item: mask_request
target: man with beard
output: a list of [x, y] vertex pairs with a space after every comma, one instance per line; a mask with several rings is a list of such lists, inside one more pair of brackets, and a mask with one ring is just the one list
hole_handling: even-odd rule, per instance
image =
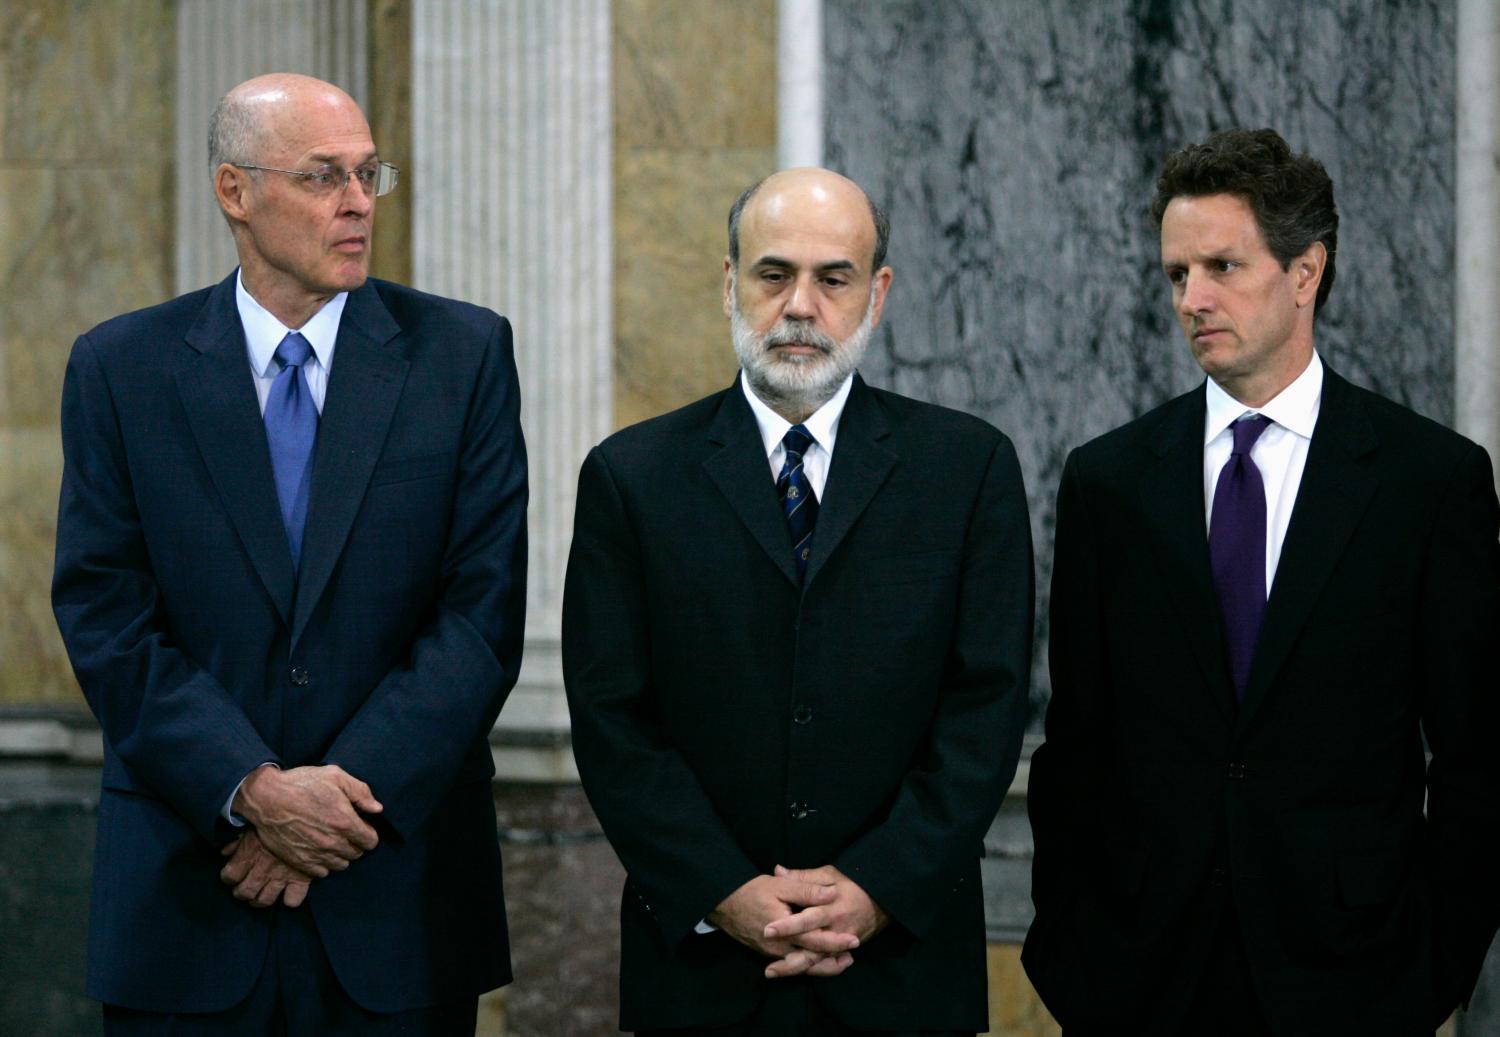
[[586, 791], [629, 875], [622, 900], [622, 1028], [646, 1033], [731, 1035], [972, 1034], [987, 1024], [984, 926], [978, 862], [983, 836], [1015, 771], [1024, 719], [1032, 626], [1032, 570], [1028, 515], [1017, 460], [1009, 439], [981, 420], [869, 387], [854, 372], [883, 308], [893, 272], [884, 264], [888, 221], [855, 183], [823, 169], [783, 171], [748, 189], [731, 208], [723, 296], [742, 375], [728, 390], [613, 435], [588, 455], [581, 474], [563, 617], [563, 653], [576, 756]]

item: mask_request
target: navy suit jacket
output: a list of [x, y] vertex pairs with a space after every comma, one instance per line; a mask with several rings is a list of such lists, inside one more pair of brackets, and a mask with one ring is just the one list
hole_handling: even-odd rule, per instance
[[526, 469], [509, 324], [490, 311], [373, 279], [348, 295], [320, 425], [301, 566], [294, 574], [230, 276], [218, 285], [106, 322], [77, 339], [67, 368], [62, 407], [64, 466], [53, 596], [55, 613], [83, 692], [103, 728], [105, 752], [91, 915], [88, 992], [106, 1002], [152, 1011], [199, 1012], [226, 1009], [247, 994], [261, 967], [275, 910], [248, 908], [219, 882], [220, 848], [236, 834], [219, 812], [241, 778], [259, 764], [336, 764], [368, 783], [386, 809], [376, 822], [382, 845], [344, 871], [314, 882], [307, 901], [337, 976], [355, 1001], [374, 1011], [396, 1011], [473, 995], [510, 979], [487, 735], [518, 671], [524, 610]]
[[979, 866], [983, 838], [1017, 766], [1028, 690], [1033, 588], [1030, 530], [1020, 470], [1010, 440], [979, 419], [868, 387], [857, 376], [843, 412], [804, 581], [800, 581], [757, 424], [739, 385], [606, 439], [582, 466], [564, 603], [563, 658], [578, 765], [585, 789], [630, 878], [622, 900], [622, 1028], [724, 1025], [749, 1016], [766, 992], [765, 959], [720, 932], [699, 935], [693, 927], [740, 885], [780, 863], [797, 869], [833, 864], [861, 885], [894, 919], [839, 977], [775, 981], [806, 986], [841, 1023], [858, 1028], [981, 1030], [986, 1022], [985, 932]]

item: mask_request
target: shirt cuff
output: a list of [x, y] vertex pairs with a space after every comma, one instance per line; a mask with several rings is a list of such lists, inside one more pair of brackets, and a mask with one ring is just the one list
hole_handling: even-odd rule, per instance
[[695, 925], [694, 929], [694, 933], [700, 935], [713, 933], [718, 931], [716, 927], [706, 922], [706, 920], [702, 920]]
[[268, 761], [259, 765], [241, 779], [227, 798], [221, 811], [221, 816], [232, 826], [236, 828], [246, 827], [247, 823], [244, 819], [233, 811], [233, 803], [244, 783], [253, 772], [264, 766], [270, 766], [279, 769], [279, 765], [272, 761]]

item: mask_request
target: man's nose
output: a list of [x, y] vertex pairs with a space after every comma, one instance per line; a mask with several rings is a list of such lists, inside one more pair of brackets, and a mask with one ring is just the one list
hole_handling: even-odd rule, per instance
[[814, 290], [811, 280], [804, 278], [798, 278], [794, 282], [784, 310], [784, 315], [791, 318], [801, 320], [811, 320], [815, 315]]
[[1189, 315], [1211, 310], [1213, 306], [1213, 295], [1206, 278], [1200, 274], [1190, 271], [1184, 275], [1184, 280], [1180, 291], [1179, 308], [1182, 313]]
[[357, 176], [349, 175], [340, 194], [341, 211], [348, 214], [362, 217], [367, 215], [374, 209], [374, 186], [366, 187], [360, 182]]

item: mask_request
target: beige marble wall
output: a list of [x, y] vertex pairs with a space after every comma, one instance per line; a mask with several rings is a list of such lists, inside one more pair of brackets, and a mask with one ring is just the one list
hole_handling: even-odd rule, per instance
[[101, 319], [166, 298], [171, 285], [173, 20], [170, 0], [83, 3], [76, 0], [8, 0], [0, 26], [0, 704], [82, 705], [53, 623], [48, 600], [60, 465], [58, 409], [63, 370], [73, 338]]
[[727, 208], [744, 185], [776, 169], [776, 6], [773, 0], [614, 0], [614, 36], [615, 376], [615, 420], [620, 427], [674, 408], [728, 385], [736, 368], [720, 303]]
[[402, 169], [402, 181], [395, 192], [380, 199], [377, 230], [372, 243], [371, 275], [409, 285], [412, 281], [411, 242], [411, 210], [415, 172], [412, 161], [411, 104], [411, 9], [407, 0], [369, 0], [369, 58], [368, 62], [369, 90], [365, 111], [381, 156]]
[[988, 949], [989, 999], [989, 1031], [992, 1037], [1059, 1037], [1061, 1029], [1041, 1003], [1020, 965], [1020, 945], [992, 943]]

